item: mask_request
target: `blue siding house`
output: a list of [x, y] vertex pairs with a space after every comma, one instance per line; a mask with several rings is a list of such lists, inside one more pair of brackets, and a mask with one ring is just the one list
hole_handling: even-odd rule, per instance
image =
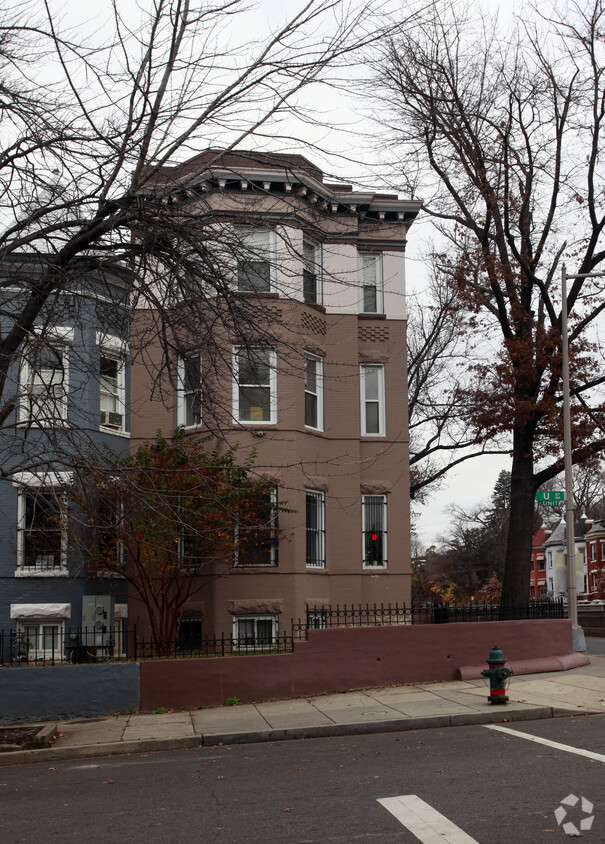
[[[2, 661], [22, 658], [71, 659], [82, 644], [81, 628], [100, 631], [97, 644], [122, 650], [127, 607], [127, 583], [120, 579], [98, 579], [87, 563], [70, 525], [76, 514], [68, 496], [70, 483], [96, 449], [108, 448], [120, 454], [129, 451], [128, 276], [104, 276], [89, 269], [74, 282], [68, 277], [63, 287], [48, 303], [11, 362], [0, 411], [4, 419], [0, 432], [0, 621]], [[12, 256], [0, 266], [0, 330], [5, 338], [23, 312], [23, 305], [39, 277], [44, 260], [43, 256]]]

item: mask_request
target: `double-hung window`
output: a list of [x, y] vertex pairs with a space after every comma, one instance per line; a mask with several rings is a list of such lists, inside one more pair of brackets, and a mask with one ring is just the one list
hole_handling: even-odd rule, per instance
[[312, 568], [325, 568], [325, 493], [320, 491], [306, 490], [306, 566]]
[[236, 544], [234, 566], [239, 567], [265, 567], [278, 565], [278, 550], [279, 540], [277, 494], [277, 488], [272, 487], [262, 491], [256, 504], [255, 511], [251, 515], [249, 522], [238, 525], [236, 529]]
[[38, 660], [62, 660], [64, 648], [64, 620], [56, 621], [48, 620], [26, 619], [18, 622], [17, 631], [19, 653], [29, 661]]
[[317, 304], [322, 304], [322, 260], [321, 245], [308, 237], [303, 237], [303, 297], [305, 301]]
[[202, 360], [200, 352], [190, 352], [179, 359], [178, 364], [177, 416], [177, 426], [193, 427], [201, 425], [202, 407]]
[[387, 568], [387, 500], [386, 495], [363, 495], [362, 500], [362, 542], [363, 564], [364, 568]]
[[67, 559], [66, 502], [64, 495], [60, 489], [37, 487], [19, 489], [18, 498], [17, 553], [17, 575], [36, 575], [40, 576], [66, 572]]
[[378, 364], [368, 364], [360, 366], [361, 406], [361, 432], [363, 436], [384, 436], [386, 432], [385, 407], [385, 378], [384, 365]]
[[269, 347], [236, 347], [234, 351], [233, 365], [234, 379], [233, 392], [234, 420], [246, 423], [275, 423], [277, 414], [277, 395], [276, 352]]
[[21, 421], [32, 421], [40, 425], [51, 425], [67, 419], [68, 374], [68, 363], [67, 346], [58, 345], [40, 345], [26, 351], [22, 365], [21, 377], [23, 397], [20, 416]]
[[305, 406], [305, 426], [322, 431], [324, 427], [323, 376], [323, 359], [305, 352], [304, 362]]
[[238, 650], [251, 650], [275, 647], [277, 642], [278, 626], [278, 615], [271, 614], [267, 615], [234, 616], [233, 625], [234, 648]]
[[115, 431], [126, 431], [126, 344], [118, 337], [97, 332], [97, 343], [99, 347], [99, 369], [98, 373], [99, 391], [100, 423], [101, 427]]
[[384, 306], [383, 301], [382, 266], [382, 258], [381, 254], [368, 253], [359, 253], [359, 265], [362, 294], [361, 304], [363, 313], [383, 313]]
[[236, 230], [238, 256], [237, 267], [237, 287], [240, 292], [268, 293], [274, 288], [272, 282], [275, 270], [275, 232], [268, 229], [241, 228]]

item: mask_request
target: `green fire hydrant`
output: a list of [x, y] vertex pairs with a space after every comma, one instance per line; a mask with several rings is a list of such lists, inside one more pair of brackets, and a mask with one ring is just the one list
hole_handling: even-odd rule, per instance
[[504, 657], [502, 651], [498, 646], [494, 646], [491, 651], [488, 659], [486, 660], [490, 667], [481, 672], [483, 676], [490, 679], [490, 695], [487, 701], [493, 704], [505, 704], [509, 699], [506, 693], [507, 681], [512, 674], [512, 670], [504, 665], [507, 661]]

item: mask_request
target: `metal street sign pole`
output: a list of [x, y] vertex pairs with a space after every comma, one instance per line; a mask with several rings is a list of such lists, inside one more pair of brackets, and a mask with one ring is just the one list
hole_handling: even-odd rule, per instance
[[565, 263], [563, 264], [561, 285], [562, 293], [561, 317], [562, 323], [562, 365], [563, 387], [564, 444], [565, 488], [566, 557], [567, 563], [567, 592], [568, 614], [572, 624], [572, 631], [578, 627], [575, 561], [575, 543], [572, 463], [570, 404], [569, 367], [568, 319], [567, 306], [567, 276]]
[[586, 650], [585, 638], [583, 630], [577, 623], [577, 612], [575, 564], [574, 512], [573, 501], [572, 458], [570, 406], [569, 363], [567, 288], [567, 278], [574, 279], [592, 277], [604, 277], [605, 273], [592, 273], [567, 275], [565, 263], [563, 264], [561, 285], [562, 297], [561, 319], [562, 323], [562, 354], [563, 398], [564, 443], [566, 511], [567, 585], [568, 613], [572, 623], [574, 650]]

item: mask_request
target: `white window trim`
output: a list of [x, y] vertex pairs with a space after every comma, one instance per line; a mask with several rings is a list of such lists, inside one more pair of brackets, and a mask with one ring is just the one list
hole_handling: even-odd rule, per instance
[[[314, 570], [321, 570], [326, 568], [326, 499], [325, 492], [317, 490], [305, 489], [305, 507], [306, 505], [306, 496], [309, 494], [316, 497], [320, 505], [319, 516], [320, 525], [317, 531], [320, 538], [320, 563], [309, 563], [305, 556], [306, 568]], [[309, 528], [305, 521], [305, 538]], [[306, 542], [305, 544], [305, 553], [306, 551]]]
[[[20, 486], [18, 490], [17, 509], [17, 532], [15, 577], [68, 577], [67, 559], [68, 545], [67, 520], [67, 511], [68, 507], [67, 498], [58, 485], [36, 483]], [[25, 502], [25, 496], [36, 489], [43, 492], [47, 489], [54, 490], [60, 502], [60, 508], [63, 522], [61, 527], [60, 544], [60, 561], [58, 565], [46, 569], [36, 566], [24, 566], [24, 559], [25, 552], [24, 543], [26, 509]]]
[[270, 416], [269, 420], [240, 420], [239, 410], [238, 352], [246, 347], [238, 346], [234, 346], [232, 353], [232, 391], [233, 419], [235, 423], [239, 425], [250, 426], [274, 424], [277, 422], [277, 356], [276, 352], [273, 348], [266, 346], [260, 346], [255, 348], [268, 349], [270, 353], [269, 360], [270, 374], [269, 385], [270, 395], [269, 404]]
[[187, 410], [186, 405], [185, 378], [185, 358], [199, 355], [199, 388], [201, 394], [202, 384], [202, 370], [203, 364], [201, 351], [197, 350], [192, 350], [186, 354], [179, 356], [177, 363], [177, 426], [192, 429], [199, 427], [203, 424], [203, 407], [200, 405], [200, 422], [192, 425], [186, 425]]
[[[307, 390], [306, 382], [304, 387], [305, 397], [308, 392], [317, 396], [317, 426], [307, 425], [305, 419], [305, 426], [311, 430], [324, 431], [324, 362], [323, 358], [308, 352], [304, 352], [304, 364], [306, 368], [306, 360], [314, 360], [318, 365], [316, 371], [316, 376], [317, 384], [315, 394]], [[306, 405], [305, 407], [305, 417], [306, 415]]]
[[[361, 434], [365, 437], [384, 437], [386, 434], [386, 401], [385, 378], [385, 368], [383, 364], [375, 364], [369, 363], [360, 365], [360, 381], [361, 413]], [[370, 367], [379, 369], [378, 390], [379, 428], [378, 432], [368, 432], [366, 429], [366, 406], [368, 401], [375, 402], [375, 399], [366, 399], [366, 389], [365, 385], [366, 369]]]
[[[384, 494], [373, 495], [367, 494], [362, 496], [362, 561], [363, 569], [375, 571], [379, 570], [382, 571], [386, 570], [388, 566], [388, 497]], [[366, 564], [365, 557], [365, 536], [367, 532], [366, 521], [366, 513], [365, 500], [368, 498], [382, 498], [383, 526], [383, 554], [384, 562], [379, 565]]]
[[40, 629], [44, 626], [50, 626], [57, 627], [57, 645], [56, 649], [49, 649], [39, 648], [32, 646], [30, 651], [28, 647], [27, 655], [29, 660], [42, 661], [52, 659], [56, 662], [65, 661], [65, 626], [63, 618], [51, 617], [43, 617], [29, 618], [17, 619], [16, 630], [17, 634], [25, 632], [24, 627], [32, 627], [37, 625], [39, 629], [38, 636], [42, 635]]
[[[234, 648], [241, 651], [266, 649], [271, 650], [275, 648], [277, 644], [279, 618], [277, 614], [252, 614], [233, 615], [233, 632]], [[238, 639], [238, 621], [252, 621], [272, 621], [272, 642], [269, 644], [260, 644], [256, 641], [258, 638], [257, 629], [255, 625], [255, 644], [248, 646], [246, 644], [236, 645]]]
[[117, 413], [121, 414], [122, 418], [122, 424], [120, 428], [114, 427], [108, 424], [99, 424], [100, 429], [107, 433], [127, 435], [126, 400], [126, 367], [125, 344], [116, 345], [103, 343], [99, 348], [99, 363], [101, 356], [116, 361], [118, 365], [117, 372], [117, 394], [116, 401]]
[[[249, 248], [251, 252], [251, 258], [254, 247], [247, 247], [246, 238], [250, 235], [263, 232], [268, 234], [267, 259], [270, 267], [269, 284], [269, 291], [257, 291], [259, 293], [273, 293], [277, 292], [277, 235], [274, 228], [263, 226], [256, 227], [250, 226], [238, 226], [235, 230], [236, 239], [240, 240], [244, 250]], [[240, 257], [247, 257], [243, 254], [237, 256], [236, 260], [235, 287], [239, 292], [238, 269]], [[256, 291], [240, 291], [251, 293]]]
[[20, 364], [19, 381], [18, 424], [41, 428], [68, 427], [69, 383], [69, 344], [73, 339], [73, 329], [54, 329], [43, 338], [49, 347], [61, 354], [63, 370], [63, 378], [62, 382], [64, 393], [62, 400], [57, 407], [58, 415], [47, 419], [36, 419], [31, 412], [30, 383], [32, 368], [27, 357], [27, 345], [23, 350]]
[[[358, 253], [358, 264], [360, 295], [360, 313], [383, 314], [384, 310], [383, 268], [382, 253], [377, 253], [361, 250]], [[365, 311], [364, 281], [363, 261], [363, 257], [371, 257], [375, 258], [376, 272], [376, 311]]]
[[[314, 264], [316, 279], [316, 301], [312, 304], [323, 305], [323, 244], [312, 237], [303, 234], [303, 269], [306, 268], [306, 262], [304, 254], [304, 246], [306, 242], [314, 247], [315, 251]], [[304, 284], [302, 293], [304, 298]]]

